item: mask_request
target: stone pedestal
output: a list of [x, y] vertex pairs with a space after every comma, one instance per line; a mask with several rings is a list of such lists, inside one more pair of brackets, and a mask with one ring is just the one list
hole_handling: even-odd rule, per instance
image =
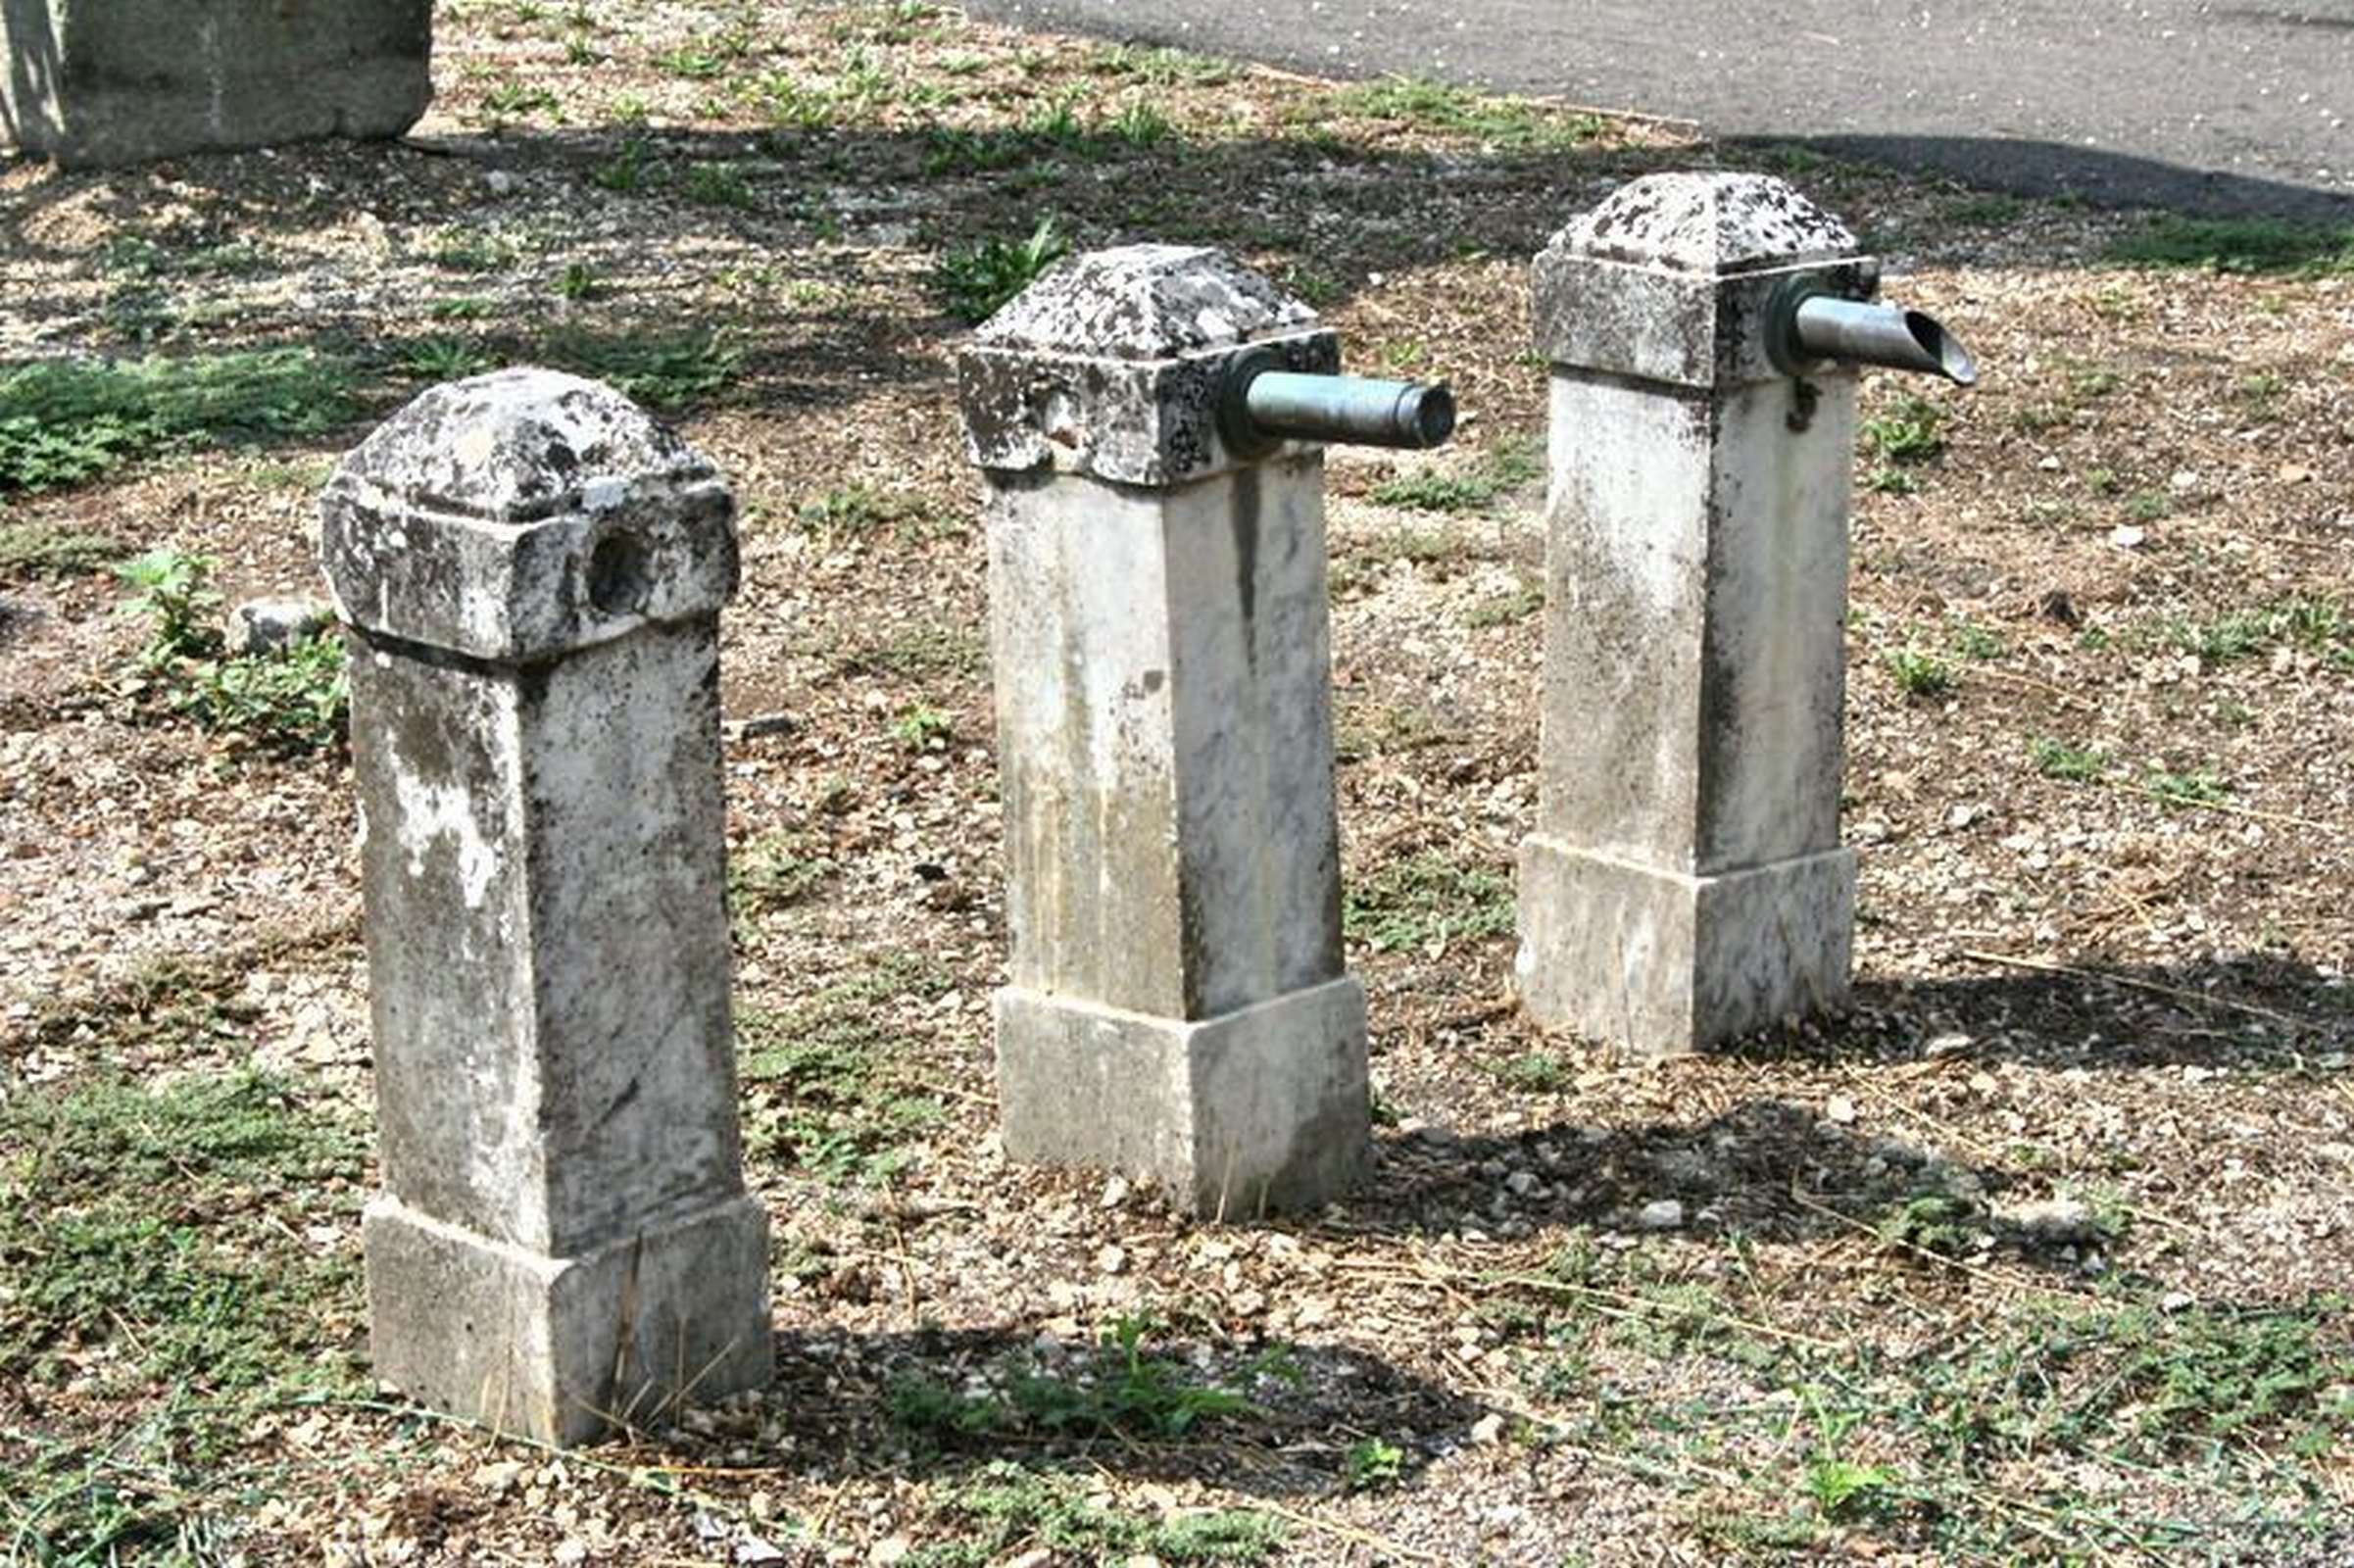
[[1855, 401], [1854, 373], [1832, 366], [1800, 382], [1775, 369], [1764, 338], [1770, 299], [1791, 271], [1818, 271], [1854, 298], [1870, 293], [1875, 273], [1848, 232], [1779, 180], [1710, 173], [1641, 178], [1563, 230], [1535, 264], [1536, 341], [1552, 364], [1548, 562], [1538, 829], [1521, 850], [1518, 979], [1525, 1004], [1539, 1020], [1651, 1054], [1691, 1051], [1843, 997], [1848, 985], [1855, 870], [1839, 841], [1848, 520]]
[[1293, 370], [1334, 369], [1338, 343], [1306, 308], [1211, 250], [1139, 245], [1091, 255], [1042, 280], [983, 327], [958, 367], [970, 455], [986, 474], [995, 671], [1012, 938], [1011, 984], [997, 999], [998, 1054], [1005, 1152], [1016, 1160], [1106, 1167], [1156, 1183], [1201, 1214], [1237, 1218], [1321, 1203], [1354, 1177], [1369, 1144], [1364, 999], [1342, 963], [1320, 449], [1285, 446], [1259, 462], [1237, 458], [1218, 437], [1214, 405], [1228, 366], [1247, 347], [1263, 344]]
[[372, 1354], [380, 1378], [436, 1406], [548, 1442], [585, 1442], [616, 1422], [655, 1425], [680, 1403], [764, 1384], [770, 1370], [765, 1214], [741, 1184], [724, 889], [716, 616], [738, 580], [731, 496], [707, 462], [609, 388], [553, 372], [516, 369], [438, 388], [407, 407], [347, 458], [322, 499], [323, 565], [349, 634], [383, 1190], [365, 1223]]
[[430, 103], [431, 0], [0, 0], [0, 139], [72, 168], [119, 166], [202, 150], [248, 148], [328, 136], [395, 137], [410, 129]]

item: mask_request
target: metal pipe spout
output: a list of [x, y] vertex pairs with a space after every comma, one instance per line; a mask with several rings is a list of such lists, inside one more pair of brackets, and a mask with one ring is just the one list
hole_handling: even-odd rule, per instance
[[1453, 431], [1456, 411], [1452, 393], [1445, 383], [1420, 383], [1330, 374], [1301, 373], [1279, 369], [1274, 355], [1257, 351], [1241, 357], [1230, 370], [1221, 401], [1219, 428], [1229, 447], [1242, 456], [1261, 455], [1287, 439], [1425, 450], [1443, 444]]
[[1975, 361], [1965, 347], [1932, 317], [1917, 310], [1840, 298], [1810, 279], [1785, 291], [1775, 310], [1769, 351], [1776, 367], [1796, 375], [1825, 361], [1839, 361], [1940, 375], [1961, 386], [1974, 385], [1979, 376]]

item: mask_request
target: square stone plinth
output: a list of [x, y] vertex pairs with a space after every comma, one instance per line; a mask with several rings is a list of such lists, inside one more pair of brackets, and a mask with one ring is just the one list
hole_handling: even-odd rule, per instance
[[366, 1211], [365, 1240], [373, 1359], [377, 1377], [423, 1402], [502, 1431], [563, 1446], [592, 1441], [617, 1425], [654, 1427], [673, 1418], [683, 1402], [705, 1403], [766, 1383], [772, 1371], [771, 1330], [766, 1308], [767, 1224], [757, 1201], [740, 1197], [575, 1257], [547, 1256], [432, 1219], [386, 1197]]
[[415, 123], [430, 102], [431, 0], [0, 0], [0, 138], [73, 168], [121, 166], [201, 150], [248, 148], [330, 136], [396, 137]]
[[1365, 1003], [1357, 981], [1345, 977], [1230, 1013], [1191, 1023], [1013, 988], [998, 992], [996, 1008], [1004, 1148], [1012, 1160], [1111, 1169], [1153, 1183], [1203, 1217], [1236, 1220], [1312, 1208], [1344, 1192], [1363, 1168], [1370, 1129]]
[[1535, 836], [1523, 843], [1519, 871], [1520, 951], [1516, 973], [1524, 1004], [1539, 1022], [1655, 1056], [1701, 1050], [1793, 1013], [1811, 1013], [1841, 1002], [1849, 988], [1856, 865], [1854, 852], [1841, 849], [1716, 875], [1680, 875], [1583, 853], [1558, 841]]

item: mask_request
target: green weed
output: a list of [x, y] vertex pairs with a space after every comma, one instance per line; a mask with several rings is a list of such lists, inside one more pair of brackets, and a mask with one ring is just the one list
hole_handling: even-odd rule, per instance
[[115, 570], [136, 593], [122, 606], [123, 612], [152, 621], [149, 637], [141, 652], [141, 663], [158, 669], [178, 661], [204, 658], [219, 650], [222, 638], [216, 619], [222, 599], [209, 584], [216, 564], [211, 558], [160, 548], [120, 564]]
[[2077, 748], [2052, 738], [2038, 738], [2032, 745], [2032, 756], [2037, 770], [2047, 777], [2080, 782], [2092, 781], [2104, 776], [2109, 760], [2103, 753], [2090, 748]]
[[822, 889], [835, 873], [835, 863], [799, 835], [771, 833], [757, 838], [729, 858], [727, 878], [730, 908], [738, 920], [754, 918], [802, 902]]
[[1212, 86], [1232, 79], [1236, 69], [1231, 62], [1211, 56], [1196, 54], [1172, 48], [1132, 45], [1114, 45], [1097, 51], [1090, 63], [1101, 74], [1134, 79], [1156, 86], [1184, 85]]
[[2190, 807], [2216, 804], [2226, 799], [2231, 791], [2231, 783], [2211, 770], [2196, 769], [2186, 772], [2176, 772], [2152, 767], [2143, 779], [2141, 787], [2146, 794], [2168, 806]]
[[1924, 701], [1942, 697], [1953, 691], [1957, 683], [1957, 675], [1951, 663], [1941, 656], [1916, 646], [1908, 646], [1888, 651], [1885, 657], [1901, 692], [1909, 700]]
[[1568, 1089], [1574, 1076], [1570, 1062], [1553, 1051], [1534, 1050], [1492, 1063], [1491, 1069], [1500, 1084], [1516, 1092], [1538, 1094], [1556, 1093]]
[[831, 545], [845, 541], [870, 539], [885, 535], [903, 543], [930, 532], [933, 505], [923, 496], [906, 491], [883, 489], [861, 481], [837, 488], [795, 509], [796, 528]]
[[729, 385], [741, 364], [743, 353], [716, 330], [704, 329], [672, 334], [649, 333], [616, 335], [560, 334], [548, 344], [549, 357], [565, 368], [606, 382], [641, 404], [662, 413], [672, 413], [707, 399]]
[[729, 164], [714, 162], [699, 162], [689, 167], [681, 188], [687, 199], [702, 205], [725, 207], [738, 210], [750, 210], [758, 204], [755, 192], [742, 172]]
[[211, 559], [171, 550], [157, 550], [121, 564], [116, 569], [137, 592], [122, 609], [152, 622], [139, 663], [158, 682], [167, 707], [216, 731], [241, 736], [270, 750], [290, 754], [321, 750], [341, 742], [348, 722], [349, 689], [343, 639], [331, 633], [304, 639], [282, 649], [223, 658], [217, 618], [221, 600], [210, 586]]
[[648, 187], [657, 167], [654, 146], [645, 136], [631, 136], [624, 139], [613, 157], [596, 165], [590, 172], [591, 181], [604, 189], [624, 193], [635, 192]]
[[1377, 1491], [1395, 1485], [1399, 1478], [1405, 1454], [1402, 1448], [1378, 1437], [1369, 1437], [1350, 1446], [1344, 1458], [1344, 1486], [1350, 1492]]
[[1545, 593], [1542, 581], [1531, 575], [1524, 575], [1516, 589], [1473, 606], [1464, 615], [1464, 624], [1471, 629], [1485, 629], [1515, 623], [1525, 619], [1541, 611], [1545, 603]]
[[495, 362], [490, 352], [477, 343], [451, 337], [430, 337], [413, 341], [402, 350], [398, 363], [399, 371], [410, 378], [437, 382], [465, 379], [489, 369]]
[[901, 627], [882, 639], [857, 647], [840, 661], [837, 667], [844, 674], [878, 676], [918, 683], [972, 678], [987, 669], [989, 654], [984, 639], [961, 627], [930, 623]]
[[971, 324], [983, 320], [1033, 283], [1068, 252], [1068, 243], [1051, 217], [1042, 218], [1026, 240], [1014, 242], [992, 236], [972, 246], [952, 250], [940, 259], [935, 277], [952, 315]]
[[2162, 644], [2195, 656], [2206, 666], [2221, 666], [2272, 648], [2285, 646], [2321, 655], [2334, 663], [2354, 667], [2354, 617], [2339, 599], [2298, 596], [2255, 608], [2229, 612], [2206, 620], [2172, 619], [2158, 623], [2153, 636]]
[[1155, 1518], [1095, 1500], [1087, 1480], [999, 1461], [946, 1496], [936, 1507], [950, 1544], [922, 1547], [903, 1560], [907, 1568], [981, 1568], [1042, 1550], [1057, 1561], [1101, 1563], [1153, 1561], [1169, 1564], [1249, 1564], [1268, 1561], [1285, 1541], [1282, 1524], [1268, 1515], [1249, 1510], [1178, 1511]]
[[1869, 449], [1889, 464], [1908, 465], [1925, 463], [1938, 457], [1944, 450], [1941, 409], [1922, 397], [1908, 395], [1896, 399], [1889, 411], [1865, 420], [1860, 430]]
[[905, 710], [891, 725], [891, 736], [902, 748], [910, 752], [943, 751], [954, 734], [953, 720], [945, 713], [926, 706], [918, 705]]

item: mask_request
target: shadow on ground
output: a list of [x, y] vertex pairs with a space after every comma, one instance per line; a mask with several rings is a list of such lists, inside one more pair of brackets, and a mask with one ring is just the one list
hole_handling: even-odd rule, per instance
[[2171, 966], [2108, 962], [2093, 956], [1992, 973], [1902, 982], [1866, 979], [1856, 987], [1849, 1014], [1830, 1026], [1803, 1032], [1781, 1031], [1744, 1042], [1736, 1054], [1759, 1060], [1809, 1058], [1878, 1062], [1916, 1060], [1945, 1054], [2020, 1062], [2045, 1068], [2119, 1071], [2160, 1066], [2201, 1066], [2288, 1073], [2342, 1071], [2354, 1047], [2354, 985], [2306, 961], [2277, 954], [2252, 953]]
[[1462, 1438], [1485, 1409], [1460, 1394], [1407, 1375], [1375, 1356], [1338, 1345], [1286, 1342], [1240, 1348], [1135, 1323], [1133, 1342], [1064, 1343], [1031, 1329], [934, 1330], [879, 1335], [830, 1329], [780, 1333], [769, 1408], [787, 1412], [789, 1446], [774, 1462], [827, 1472], [864, 1471], [920, 1477], [962, 1475], [1005, 1459], [1087, 1465], [1141, 1479], [1174, 1479], [1212, 1473], [1224, 1486], [1256, 1496], [1318, 1494], [1344, 1487], [1353, 1440], [1376, 1433], [1400, 1450], [1400, 1473], [1414, 1473]]
[[2269, 218], [2318, 223], [2354, 224], [2354, 196], [2274, 180], [2227, 173], [2094, 148], [2026, 138], [1871, 135], [1823, 135], [1749, 142], [1751, 146], [1798, 146], [1914, 173], [1945, 177], [1974, 188], [2028, 196], [2072, 198], [2102, 207], [2145, 207], [2222, 218]]
[[2067, 1248], [2091, 1237], [2058, 1237], [2003, 1217], [1994, 1200], [2020, 1181], [2019, 1173], [1995, 1164], [1967, 1162], [1930, 1142], [1861, 1132], [1826, 1118], [1822, 1109], [1760, 1098], [1700, 1120], [1619, 1127], [1564, 1121], [1512, 1134], [1462, 1135], [1438, 1126], [1380, 1140], [1374, 1174], [1353, 1194], [1338, 1225], [1349, 1233], [1459, 1233], [1467, 1227], [1504, 1238], [1587, 1230], [1745, 1236], [1764, 1243], [1869, 1236], [1900, 1250], [1972, 1256], [1995, 1249], [2031, 1264], [2068, 1270], [2078, 1263]]

